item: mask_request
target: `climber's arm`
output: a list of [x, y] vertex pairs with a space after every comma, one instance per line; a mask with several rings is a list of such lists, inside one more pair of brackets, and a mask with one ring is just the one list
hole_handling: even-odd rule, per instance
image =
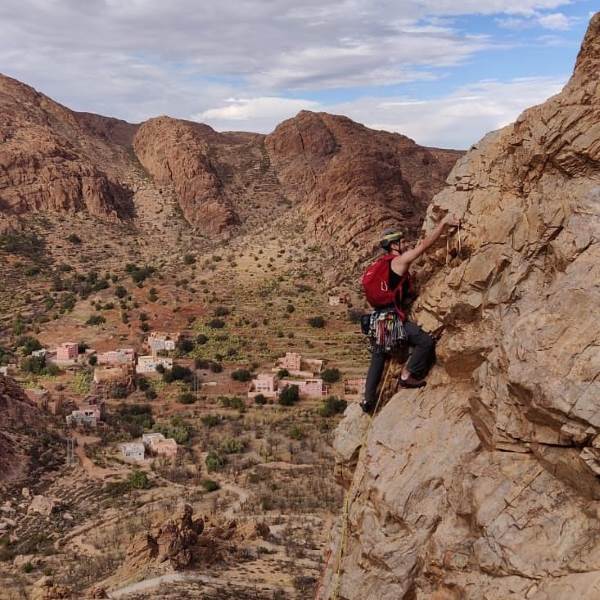
[[436, 227], [431, 234], [421, 241], [413, 248], [403, 253], [392, 261], [391, 267], [394, 272], [401, 275], [407, 270], [411, 263], [428, 250], [439, 238], [444, 230], [448, 226], [458, 226], [459, 221], [454, 215], [448, 214]]

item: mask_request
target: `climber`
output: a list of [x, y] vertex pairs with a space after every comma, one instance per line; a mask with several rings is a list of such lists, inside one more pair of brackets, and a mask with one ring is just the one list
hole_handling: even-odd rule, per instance
[[365, 396], [361, 406], [365, 412], [370, 413], [375, 409], [377, 401], [377, 390], [385, 365], [386, 360], [402, 343], [407, 343], [411, 351], [410, 356], [401, 373], [399, 384], [406, 388], [418, 388], [426, 385], [424, 379], [435, 360], [435, 340], [431, 335], [425, 332], [414, 322], [407, 320], [405, 311], [415, 295], [409, 270], [411, 263], [429, 249], [442, 234], [446, 227], [457, 227], [460, 221], [450, 213], [438, 225], [431, 234], [413, 248], [409, 248], [401, 232], [394, 229], [384, 231], [380, 246], [387, 252], [375, 261], [365, 272], [362, 281], [367, 299], [376, 310], [368, 316], [368, 323], [363, 330], [369, 335], [372, 355], [366, 379]]

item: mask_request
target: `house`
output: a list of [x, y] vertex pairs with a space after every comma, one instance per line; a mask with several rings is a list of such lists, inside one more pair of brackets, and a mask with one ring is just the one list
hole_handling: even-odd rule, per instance
[[280, 392], [286, 385], [294, 385], [298, 387], [299, 395], [307, 397], [322, 397], [328, 394], [328, 388], [320, 378], [312, 378], [308, 379], [282, 379], [279, 384], [279, 388]]
[[13, 363], [9, 363], [11, 364], [5, 365], [0, 367], [0, 375], [9, 376], [7, 375], [14, 374], [17, 370], [17, 365]]
[[174, 351], [177, 343], [181, 337], [181, 333], [169, 333], [156, 331], [150, 333], [147, 340], [147, 344], [150, 350], [152, 355], [156, 355], [160, 351]]
[[341, 302], [341, 298], [338, 296], [329, 296], [329, 305], [332, 306], [339, 306]]
[[366, 383], [366, 378], [355, 378], [353, 379], [346, 379], [344, 382], [344, 395], [347, 397], [360, 397], [364, 396]]
[[71, 342], [65, 342], [56, 348], [55, 355], [56, 353], [55, 360], [58, 363], [71, 363], [76, 361], [79, 353], [79, 347], [77, 343]]
[[145, 458], [145, 445], [141, 442], [130, 442], [126, 443], [121, 443], [119, 447], [121, 451], [123, 459], [128, 462], [142, 462]]
[[301, 355], [298, 353], [290, 352], [286, 352], [285, 356], [277, 360], [277, 366], [282, 369], [286, 369], [291, 373], [295, 371], [301, 371]]
[[125, 348], [121, 349], [113, 350], [97, 354], [97, 365], [107, 365], [111, 366], [116, 365], [135, 365], [135, 350], [132, 348]]
[[285, 369], [293, 376], [309, 378], [321, 372], [324, 361], [319, 359], [309, 359], [303, 358], [299, 353], [287, 352], [285, 356], [277, 360], [277, 368], [281, 369]]
[[142, 443], [152, 452], [158, 455], [166, 456], [172, 458], [176, 456], [178, 451], [178, 446], [176, 441], [171, 438], [166, 439], [162, 433], [150, 433], [148, 434], [143, 434], [142, 439]]
[[137, 373], [149, 374], [156, 373], [157, 368], [160, 364], [166, 369], [171, 369], [173, 366], [173, 358], [162, 357], [151, 355], [147, 355], [145, 356], [139, 356], [136, 368]]
[[8, 376], [8, 366], [0, 366], [0, 375], [7, 376]]
[[41, 349], [34, 351], [31, 354], [31, 356], [36, 357], [45, 357], [47, 353], [47, 351], [45, 348], [41, 348]]
[[66, 416], [66, 421], [67, 425], [88, 425], [92, 427], [96, 427], [97, 423], [101, 418], [102, 414], [101, 407], [97, 406], [87, 406], [77, 410], [73, 410], [71, 414]]
[[275, 374], [263, 373], [259, 373], [256, 378], [251, 381], [248, 393], [248, 398], [253, 398], [258, 395], [262, 395], [267, 398], [276, 398], [278, 394], [278, 379]]

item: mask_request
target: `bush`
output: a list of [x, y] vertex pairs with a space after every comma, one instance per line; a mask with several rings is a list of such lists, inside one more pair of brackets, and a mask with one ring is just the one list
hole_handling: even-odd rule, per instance
[[226, 316], [230, 314], [230, 309], [226, 307], [222, 306], [217, 306], [214, 312], [214, 316], [219, 317]]
[[210, 366], [210, 368], [211, 372], [215, 373], [219, 373], [223, 371], [223, 367], [220, 363], [215, 361], [211, 361]]
[[115, 289], [115, 294], [117, 298], [121, 299], [127, 296], [128, 293], [125, 287], [121, 286], [117, 286]]
[[239, 369], [231, 372], [231, 378], [237, 381], [244, 382], [249, 382], [252, 378], [252, 373], [246, 369]]
[[237, 438], [227, 438], [221, 442], [221, 450], [226, 454], [232, 454], [241, 453], [245, 450], [246, 446], [246, 442]]
[[96, 365], [98, 360], [96, 355], [91, 355], [88, 360], [88, 364], [91, 366], [95, 366]]
[[195, 346], [194, 342], [187, 338], [182, 338], [177, 342], [176, 346], [179, 351], [186, 354], [194, 350]]
[[295, 425], [290, 429], [289, 434], [289, 435], [292, 439], [299, 440], [297, 441], [304, 439], [305, 435], [302, 429], [300, 428], [296, 425]]
[[196, 398], [194, 394], [190, 392], [184, 392], [178, 396], [178, 401], [179, 403], [187, 405], [192, 404], [196, 402]]
[[221, 329], [225, 327], [226, 323], [222, 319], [216, 318], [214, 319], [213, 319], [207, 323], [207, 326], [214, 329]]
[[245, 404], [243, 400], [239, 397], [235, 396], [231, 397], [225, 396], [221, 396], [219, 399], [223, 407], [227, 408], [236, 409], [241, 411], [245, 410]]
[[286, 385], [279, 395], [278, 401], [280, 405], [285, 406], [290, 406], [295, 404], [299, 399], [299, 389], [297, 385]]
[[323, 417], [329, 417], [333, 416], [337, 414], [343, 413], [347, 406], [347, 401], [334, 396], [330, 396], [325, 400], [319, 410], [319, 414]]
[[142, 376], [138, 376], [137, 381], [137, 386], [139, 390], [144, 391], [148, 390], [150, 387], [150, 383], [147, 378], [146, 378]]
[[219, 415], [208, 414], [201, 417], [201, 421], [206, 427], [211, 428], [216, 426], [220, 424], [223, 418]]
[[118, 383], [112, 386], [111, 391], [111, 397], [114, 399], [124, 399], [129, 395], [129, 391], [126, 385]]
[[288, 369], [282, 368], [277, 373], [277, 377], [280, 379], [287, 377], [290, 375]]
[[17, 339], [16, 344], [15, 343], [16, 348], [20, 348], [26, 356], [31, 355], [32, 352], [42, 349], [41, 343], [35, 338], [31, 336], [22, 336]]
[[206, 467], [208, 472], [219, 471], [224, 467], [226, 463], [226, 459], [215, 452], [211, 450], [208, 454], [205, 460]]
[[310, 317], [307, 321], [310, 326], [314, 328], [323, 328], [325, 325], [325, 319], [321, 316], [313, 316], [315, 317]]
[[150, 325], [146, 322], [145, 321], [140, 324], [140, 330], [143, 332], [148, 332], [150, 329]]
[[86, 322], [86, 325], [89, 325], [94, 326], [106, 323], [106, 319], [103, 316], [99, 315], [91, 315]]
[[151, 487], [151, 485], [147, 475], [145, 472], [138, 470], [134, 470], [130, 475], [128, 481], [132, 489], [147, 489]]
[[207, 343], [209, 339], [206, 335], [202, 334], [199, 334], [196, 338], [196, 344], [201, 345], [203, 345]]
[[194, 256], [190, 254], [186, 254], [184, 257], [184, 263], [187, 265], [191, 265], [195, 263], [196, 261], [195, 257]]
[[335, 368], [328, 368], [322, 372], [321, 376], [324, 382], [329, 383], [334, 383], [339, 381], [341, 376], [339, 369]]
[[290, 314], [294, 312], [295, 310], [295, 309], [294, 305], [290, 304], [289, 303], [286, 307], [286, 312]]
[[155, 390], [152, 388], [148, 388], [144, 393], [145, 398], [149, 400], [153, 400], [157, 398], [157, 394]]
[[216, 491], [220, 489], [220, 485], [218, 482], [211, 479], [205, 479], [203, 480], [202, 480], [201, 484], [205, 491], [210, 493], [211, 492]]
[[255, 403], [259, 405], [264, 405], [268, 402], [267, 401], [266, 397], [262, 394], [257, 394], [254, 398]]
[[67, 241], [68, 241], [73, 244], [77, 244], [78, 245], [82, 243], [82, 241], [75, 233], [71, 234], [67, 237]]

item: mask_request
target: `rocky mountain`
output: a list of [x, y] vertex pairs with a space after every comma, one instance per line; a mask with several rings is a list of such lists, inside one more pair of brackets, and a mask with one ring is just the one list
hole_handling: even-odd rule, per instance
[[134, 193], [142, 187], [150, 188], [156, 205], [162, 204], [157, 195], [173, 195], [186, 221], [202, 235], [213, 239], [249, 230], [277, 216], [282, 208], [294, 208], [307, 222], [307, 237], [323, 244], [347, 249], [354, 260], [367, 254], [377, 233], [386, 226], [403, 225], [411, 235], [416, 233], [428, 202], [441, 187], [454, 162], [462, 153], [456, 151], [422, 148], [403, 135], [371, 130], [344, 117], [304, 111], [280, 125], [270, 136], [248, 133], [218, 133], [206, 125], [164, 117], [155, 118], [139, 125], [87, 113], [73, 112], [16, 80], [0, 75], [0, 218], [40, 211], [86, 212], [95, 217], [133, 223], [140, 210]]
[[[89, 135], [91, 129], [84, 116], [80, 116], [16, 80], [0, 75], [0, 212], [7, 214], [20, 214], [42, 210], [74, 212], [84, 210], [95, 216], [115, 220], [127, 217], [132, 211], [130, 191], [119, 182], [119, 169], [127, 160], [126, 148], [112, 144], [110, 139]], [[102, 117], [95, 117], [96, 122], [102, 121]]]
[[457, 164], [449, 178], [450, 186], [436, 196], [428, 209], [425, 230], [430, 230], [441, 215], [453, 210], [464, 224], [448, 254], [445, 245], [423, 265], [424, 285], [414, 318], [428, 329], [444, 329], [438, 348], [438, 362], [425, 389], [396, 393], [371, 423], [355, 405], [348, 410], [336, 442], [343, 477], [349, 487], [349, 508], [342, 517], [321, 591], [321, 598], [397, 600], [406, 599], [590, 600], [600, 596], [600, 538], [597, 531], [600, 506], [600, 410], [599, 399], [600, 351], [600, 244], [600, 14], [593, 16], [570, 80], [560, 94], [524, 112], [514, 124], [488, 135]]
[[352, 248], [355, 255], [362, 248], [372, 249], [373, 232], [401, 224], [412, 237], [420, 227], [425, 209], [433, 195], [442, 188], [447, 174], [462, 152], [435, 150], [419, 146], [405, 136], [382, 131], [373, 131], [345, 117], [302, 111], [297, 116], [282, 123], [264, 141], [286, 195], [301, 208], [307, 219], [309, 231], [317, 240], [344, 248]]
[[39, 467], [45, 468], [56, 461], [63, 459], [59, 452], [53, 457], [56, 447], [54, 436], [47, 430], [48, 418], [31, 403], [21, 388], [14, 379], [0, 375], [0, 484], [12, 482], [28, 475], [31, 470]]

